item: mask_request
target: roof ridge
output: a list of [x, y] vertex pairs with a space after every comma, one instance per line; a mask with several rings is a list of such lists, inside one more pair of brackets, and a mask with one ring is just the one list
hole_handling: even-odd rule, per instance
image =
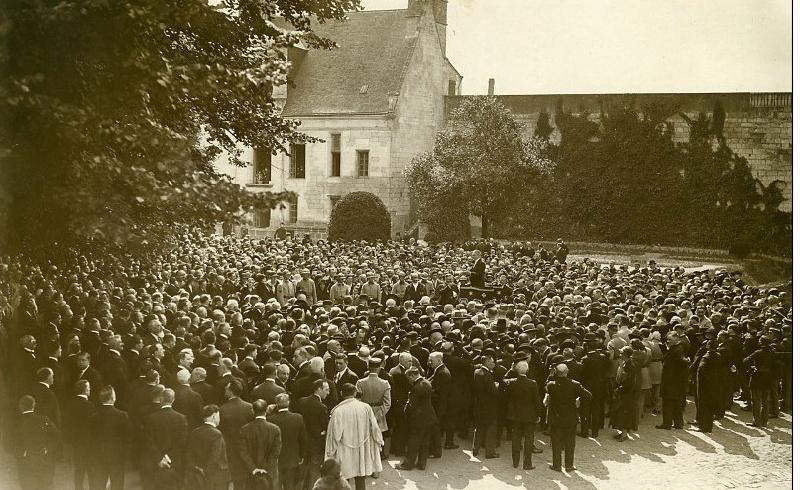
[[[412, 46], [406, 59], [397, 84], [395, 92], [399, 95], [400, 93], [414, 55], [417, 49], [419, 42], [420, 38], [419, 31], [419, 23], [418, 21], [416, 35]], [[420, 15], [420, 21], [422, 18]]]

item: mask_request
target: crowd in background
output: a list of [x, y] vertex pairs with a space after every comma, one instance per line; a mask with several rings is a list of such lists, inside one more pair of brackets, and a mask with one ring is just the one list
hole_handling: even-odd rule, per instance
[[429, 460], [465, 443], [476, 457], [495, 458], [500, 440], [512, 439], [510, 464], [533, 470], [531, 455], [544, 451], [534, 443], [534, 432], [550, 435], [553, 471], [574, 470], [575, 436], [598, 438], [606, 426], [620, 443], [629, 443], [646, 413], [662, 414], [660, 429], [683, 429], [687, 396], [696, 404], [696, 429], [709, 433], [728, 410], [752, 410], [752, 425], [767, 429], [770, 418], [791, 410], [791, 298], [788, 292], [749, 286], [737, 272], [630, 265], [604, 265], [591, 260], [568, 261], [565, 244], [551, 250], [526, 244], [421, 245], [413, 242], [341, 243], [206, 236], [197, 234], [162, 256], [146, 259], [112, 255], [76, 256], [60, 264], [37, 265], [20, 257], [4, 257], [0, 266], [0, 355], [3, 443], [18, 459], [22, 488], [49, 488], [57, 461], [72, 463], [76, 488], [123, 488], [126, 468], [136, 468], [143, 488], [261, 488], [295, 489], [365, 487], [365, 478], [378, 477], [387, 456], [401, 456], [400, 470], [426, 469]]

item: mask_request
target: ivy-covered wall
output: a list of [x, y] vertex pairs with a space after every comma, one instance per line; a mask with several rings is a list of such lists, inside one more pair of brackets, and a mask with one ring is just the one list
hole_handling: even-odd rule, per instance
[[[560, 109], [571, 114], [588, 113], [589, 120], [600, 121], [600, 115], [615, 107], [629, 107], [639, 109], [656, 102], [673, 104], [682, 112], [696, 120], [701, 113], [710, 115], [718, 102], [727, 114], [723, 133], [729, 147], [738, 155], [748, 160], [753, 175], [765, 185], [781, 180], [784, 200], [780, 207], [782, 211], [791, 212], [792, 205], [792, 93], [710, 93], [706, 94], [590, 94], [500, 95], [496, 97], [513, 112], [516, 119], [523, 124], [527, 131], [533, 134], [541, 112], [546, 111], [550, 117], [550, 124], [555, 128], [550, 136], [551, 142], [559, 145], [561, 136], [554, 120], [555, 115]], [[689, 125], [677, 113], [668, 119], [674, 125], [674, 141], [687, 142], [689, 137]], [[466, 96], [447, 96], [445, 110], [448, 115]]]

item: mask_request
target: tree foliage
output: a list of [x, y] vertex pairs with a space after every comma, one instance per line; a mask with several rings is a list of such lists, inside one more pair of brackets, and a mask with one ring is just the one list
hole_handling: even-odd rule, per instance
[[240, 146], [282, 148], [286, 141], [303, 139], [294, 121], [282, 119], [271, 95], [271, 87], [286, 83], [288, 65], [284, 51], [299, 40], [314, 48], [333, 48], [335, 44], [312, 34], [311, 20], [344, 19], [345, 12], [359, 7], [359, 0], [224, 0], [215, 4], [202, 0], [151, 0], [38, 2], [30, 0], [9, 0], [0, 13], [0, 98], [0, 238], [7, 249], [46, 250], [54, 244], [73, 246], [88, 239], [147, 248], [170, 242], [171, 238], [189, 228], [239, 219], [251, 207], [272, 207], [286, 196], [267, 193], [249, 194], [215, 172], [212, 162], [221, 155], [242, 166]]
[[668, 104], [653, 104], [639, 111], [616, 107], [594, 122], [585, 114], [557, 113], [556, 123], [561, 134], [561, 144], [552, 150], [557, 166], [549, 179], [536, 182], [520, 182], [517, 201], [508, 210], [499, 233], [511, 237], [550, 239], [561, 237], [576, 240], [719, 248], [741, 251], [760, 250], [775, 253], [788, 253], [791, 249], [791, 215], [778, 209], [782, 201], [781, 181], [765, 186], [753, 176], [747, 160], [733, 152], [727, 145], [722, 134], [725, 118], [724, 109], [717, 103], [711, 118], [704, 114], [692, 117], [682, 114], [690, 129], [689, 142], [674, 143], [671, 117], [678, 111]]
[[512, 113], [494, 96], [467, 97], [450, 115], [448, 125], [436, 135], [433, 150], [416, 156], [405, 171], [412, 198], [418, 202], [420, 218], [431, 226], [432, 233], [441, 237], [456, 237], [462, 232], [464, 223], [470, 213], [482, 217], [482, 235], [487, 236], [491, 222], [503, 216], [519, 180], [526, 177], [533, 178], [552, 169], [552, 162], [542, 156], [548, 143], [540, 137], [527, 138], [523, 134], [523, 127], [513, 117]]
[[359, 191], [347, 194], [339, 200], [332, 211], [328, 229], [328, 238], [332, 241], [341, 241], [364, 240], [370, 241], [381, 240], [388, 240], [391, 235], [391, 220], [388, 210], [379, 197], [371, 193]]

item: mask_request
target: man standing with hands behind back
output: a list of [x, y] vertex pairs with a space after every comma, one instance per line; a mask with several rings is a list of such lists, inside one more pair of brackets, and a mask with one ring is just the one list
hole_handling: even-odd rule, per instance
[[551, 439], [553, 462], [549, 469], [561, 472], [561, 453], [564, 452], [564, 461], [567, 471], [574, 471], [574, 452], [578, 419], [578, 399], [590, 400], [592, 395], [578, 382], [567, 378], [569, 372], [568, 367], [562, 363], [556, 366], [555, 372], [556, 378], [547, 384], [547, 394], [549, 398], [549, 420], [551, 428]]

